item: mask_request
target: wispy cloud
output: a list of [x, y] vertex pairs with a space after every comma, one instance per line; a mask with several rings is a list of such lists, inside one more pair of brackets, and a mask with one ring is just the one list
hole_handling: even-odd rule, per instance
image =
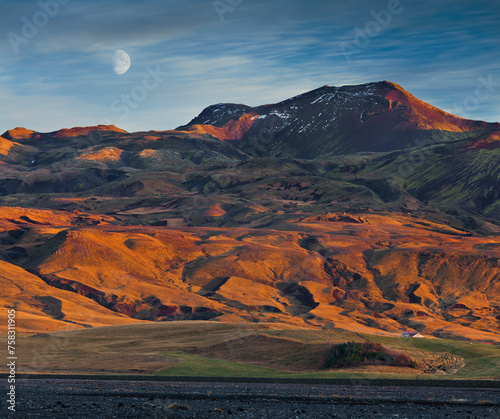
[[[500, 4], [495, 1], [458, 2], [449, 0], [420, 1], [400, 0], [403, 9], [374, 36], [370, 36], [368, 45], [346, 60], [341, 45], [353, 39], [356, 28], [364, 29], [374, 18], [374, 14], [388, 8], [387, 0], [356, 0], [349, 2], [286, 0], [245, 0], [221, 21], [211, 1], [205, 0], [121, 0], [71, 0], [27, 43], [21, 45], [16, 55], [6, 35], [12, 32], [21, 34], [22, 18], [32, 19], [41, 6], [33, 1], [19, 0], [8, 5], [0, 5], [0, 26], [2, 30], [0, 77], [3, 106], [0, 123], [5, 130], [17, 124], [48, 131], [71, 125], [88, 125], [111, 119], [127, 130], [169, 129], [185, 123], [209, 104], [228, 101], [256, 105], [282, 100], [324, 84], [336, 85], [360, 83], [386, 79], [395, 81], [417, 96], [447, 110], [461, 109], [455, 105], [474, 93], [479, 78], [491, 76], [500, 82]], [[111, 110], [111, 104], [142, 83], [149, 67], [159, 66], [169, 76], [123, 119]], [[499, 87], [465, 117], [499, 121], [498, 107], [500, 92]], [[116, 49], [124, 49], [132, 56], [132, 66], [128, 73], [118, 77], [111, 70], [111, 54]]]

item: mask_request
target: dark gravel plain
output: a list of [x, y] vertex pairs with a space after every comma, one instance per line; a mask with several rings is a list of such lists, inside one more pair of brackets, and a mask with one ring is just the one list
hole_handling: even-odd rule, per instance
[[348, 381], [334, 384], [294, 383], [171, 381], [106, 380], [100, 379], [18, 378], [16, 385], [16, 414], [5, 410], [0, 417], [45, 418], [237, 418], [279, 419], [284, 418], [437, 418], [500, 418], [500, 389], [498, 384], [463, 387], [431, 386], [421, 385], [384, 385], [371, 381]]

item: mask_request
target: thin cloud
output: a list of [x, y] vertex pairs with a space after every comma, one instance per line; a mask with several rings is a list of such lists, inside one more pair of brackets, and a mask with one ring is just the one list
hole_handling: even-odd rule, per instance
[[[170, 129], [185, 123], [210, 104], [227, 101], [256, 105], [279, 101], [325, 84], [337, 85], [354, 84], [387, 79], [398, 83], [418, 97], [446, 110], [454, 108], [474, 92], [480, 77], [491, 76], [500, 82], [500, 43], [500, 3], [482, 0], [472, 3], [441, 0], [412, 2], [400, 0], [404, 10], [391, 18], [391, 22], [375, 36], [369, 36], [369, 44], [347, 58], [342, 46], [353, 41], [356, 27], [362, 29], [375, 18], [374, 14], [389, 7], [386, 0], [357, 0], [350, 2], [287, 0], [246, 0], [220, 18], [210, 0], [147, 0], [143, 1], [71, 0], [26, 44], [22, 44], [16, 55], [7, 37], [10, 32], [20, 33], [23, 17], [31, 19], [40, 6], [36, 2], [20, 0], [0, 7], [0, 23], [5, 36], [0, 44], [0, 78], [4, 101], [0, 124], [7, 130], [15, 123], [41, 130], [52, 130], [72, 124], [92, 125], [107, 117], [128, 130]], [[110, 105], [141, 84], [148, 70], [157, 66], [168, 76], [124, 119], [118, 119]], [[498, 121], [500, 85], [466, 117]], [[112, 71], [110, 57], [114, 49], [123, 49], [132, 56], [132, 67], [124, 76], [116, 76]]]

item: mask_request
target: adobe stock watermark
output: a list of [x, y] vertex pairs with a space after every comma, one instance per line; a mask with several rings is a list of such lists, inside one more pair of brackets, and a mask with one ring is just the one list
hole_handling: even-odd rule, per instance
[[224, 19], [224, 14], [228, 13], [229, 12], [234, 12], [236, 8], [242, 4], [244, 0], [214, 0], [212, 4], [221, 22], [223, 22], [225, 18]]
[[32, 16], [31, 20], [25, 17], [21, 18], [22, 24], [20, 31], [20, 35], [14, 32], [8, 32], [7, 37], [16, 55], [19, 53], [19, 48], [21, 45], [25, 45], [39, 33], [39, 31], [49, 23], [50, 19], [55, 17], [60, 11], [60, 7], [68, 4], [70, 0], [40, 0], [38, 4], [41, 10], [36, 11]]
[[[448, 116], [449, 120], [454, 122], [455, 115], [466, 118], [471, 116], [471, 112], [477, 111], [480, 107], [481, 103], [489, 99], [500, 86], [500, 82], [494, 81], [492, 73], [486, 77], [479, 77], [473, 93], [465, 97], [462, 102], [456, 103]], [[398, 173], [393, 176], [393, 181], [401, 181], [414, 173], [421, 168], [423, 164], [433, 152], [432, 147], [444, 141], [439, 137], [433, 137], [429, 137], [415, 141], [414, 145], [417, 149], [410, 153], [406, 159], [399, 164], [398, 169]]]
[[[31, 355], [30, 366], [34, 372], [41, 372], [48, 369], [50, 365], [57, 357], [69, 344], [69, 337], [61, 332], [56, 334], [48, 334], [49, 338], [43, 347], [31, 350]], [[66, 325], [60, 332], [71, 331], [74, 329], [70, 325]]]
[[[169, 74], [161, 71], [160, 65], [158, 63], [154, 69], [150, 66], [146, 66], [146, 75], [143, 77], [142, 82], [132, 88], [129, 93], [125, 93], [111, 102], [110, 109], [122, 121], [126, 119], [134, 109], [138, 108], [140, 104], [146, 100], [149, 94], [160, 86]], [[104, 143], [104, 132], [100, 130], [96, 130], [88, 133], [85, 137], [86, 144], [90, 147]], [[111, 118], [105, 118], [99, 122], [99, 125], [117, 125]]]
[[495, 81], [492, 74], [490, 74], [486, 77], [479, 77], [473, 93], [464, 98], [462, 102], [455, 103], [451, 112], [452, 114], [467, 118], [471, 117], [471, 113], [479, 110], [481, 103], [489, 99], [500, 85], [500, 82]]
[[248, 140], [248, 144], [241, 150], [251, 155], [258, 155], [266, 152], [269, 145], [275, 140], [276, 136], [281, 130], [283, 127], [283, 123], [282, 119], [275, 114], [271, 114], [270, 116], [264, 119], [264, 125], [259, 129], [255, 135], [251, 135]]
[[[27, 360], [31, 370], [34, 372], [46, 372], [52, 370], [53, 366], [59, 356], [65, 353], [73, 339], [86, 329], [86, 327], [91, 326], [98, 320], [98, 315], [91, 311], [87, 311], [84, 320], [74, 321], [70, 321], [55, 333], [49, 333], [43, 346], [39, 346], [31, 350], [31, 358]], [[106, 282], [106, 286], [110, 292], [106, 295], [111, 298], [116, 290], [120, 290], [126, 287], [132, 277], [128, 273], [107, 278]], [[98, 305], [100, 303], [95, 300]], [[70, 332], [71, 334], [65, 333]]]
[[414, 145], [417, 149], [407, 155], [408, 157], [399, 163], [397, 169], [397, 173], [394, 173], [390, 180], [393, 182], [401, 182], [409, 176], [410, 176], [422, 168], [422, 164], [433, 154], [431, 147], [440, 143], [442, 140], [438, 138], [428, 137], [426, 139], [415, 140]]
[[[379, 11], [371, 10], [370, 15], [374, 18], [367, 22], [363, 28], [356, 26], [353, 30], [354, 32], [352, 41], [346, 42], [342, 42], [340, 47], [345, 58], [349, 63], [352, 56], [360, 53], [371, 44], [372, 39], [378, 36], [383, 30], [387, 28], [392, 21], [393, 17], [402, 13], [404, 9], [404, 7], [400, 0], [389, 0], [385, 9]], [[409, 2], [413, 0], [405, 0]]]
[[8, 310], [8, 318], [7, 322], [8, 326], [7, 359], [7, 367], [9, 374], [7, 379], [8, 387], [7, 398], [8, 410], [15, 412], [16, 410], [16, 365], [17, 361], [16, 330], [16, 308], [12, 308]]
[[112, 102], [110, 107], [112, 112], [117, 115], [120, 120], [126, 119], [130, 114], [131, 110], [138, 108], [139, 104], [145, 101], [150, 93], [159, 87], [159, 86], [168, 75], [168, 73], [162, 72], [158, 63], [155, 69], [149, 66], [146, 67], [147, 74], [143, 78], [142, 83], [133, 87], [128, 94], [123, 94]]

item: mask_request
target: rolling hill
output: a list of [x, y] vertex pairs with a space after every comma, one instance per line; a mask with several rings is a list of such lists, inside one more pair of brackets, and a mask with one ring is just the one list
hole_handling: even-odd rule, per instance
[[209, 320], [232, 323], [262, 322], [316, 329], [334, 328], [366, 333], [396, 335], [406, 328], [437, 337], [500, 342], [500, 155], [500, 124], [466, 120], [440, 110], [416, 98], [394, 83], [382, 82], [357, 86], [323, 87], [276, 104], [254, 107], [232, 104], [211, 105], [189, 123], [175, 130], [128, 133], [114, 126], [78, 127], [45, 134], [20, 127], [8, 131], [0, 137], [0, 277], [3, 287], [1, 311], [17, 303], [21, 331], [34, 332], [140, 322], [180, 320]]

